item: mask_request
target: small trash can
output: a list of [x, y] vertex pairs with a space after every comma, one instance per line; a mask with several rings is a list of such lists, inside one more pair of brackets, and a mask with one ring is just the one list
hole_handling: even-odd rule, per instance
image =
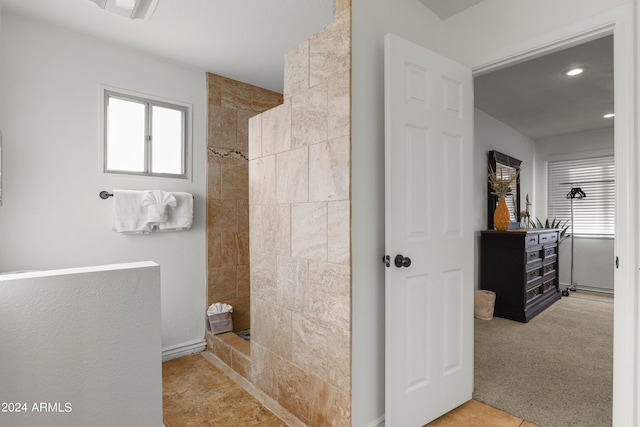
[[491, 320], [493, 317], [496, 296], [495, 292], [490, 291], [486, 290], [476, 290], [474, 297], [474, 316], [479, 319], [486, 320]]
[[232, 313], [233, 309], [231, 305], [222, 303], [215, 303], [210, 306], [207, 311], [207, 329], [213, 333], [214, 335], [233, 331], [233, 326]]

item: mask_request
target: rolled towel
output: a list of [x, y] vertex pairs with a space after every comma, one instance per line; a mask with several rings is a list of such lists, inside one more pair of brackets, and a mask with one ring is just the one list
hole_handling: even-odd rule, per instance
[[143, 196], [142, 205], [147, 207], [147, 222], [153, 225], [157, 225], [168, 221], [169, 217], [167, 210], [168, 207], [176, 207], [176, 198], [170, 193], [159, 190], [147, 190]]
[[228, 304], [218, 302], [213, 304], [208, 308], [207, 313], [208, 316], [228, 312], [232, 312], [233, 310], [232, 306]]

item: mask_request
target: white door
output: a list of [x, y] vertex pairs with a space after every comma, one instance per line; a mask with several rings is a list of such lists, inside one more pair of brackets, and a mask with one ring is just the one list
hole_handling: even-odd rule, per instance
[[386, 425], [396, 427], [421, 426], [471, 399], [473, 387], [473, 302], [474, 248], [472, 174], [473, 89], [471, 69], [389, 33], [385, 38], [385, 242], [389, 265], [386, 269], [386, 362]]

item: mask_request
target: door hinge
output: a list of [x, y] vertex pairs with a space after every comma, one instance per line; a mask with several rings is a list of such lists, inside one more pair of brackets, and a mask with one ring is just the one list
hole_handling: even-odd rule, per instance
[[615, 262], [616, 268], [619, 268], [619, 258], [617, 255], [615, 258]]

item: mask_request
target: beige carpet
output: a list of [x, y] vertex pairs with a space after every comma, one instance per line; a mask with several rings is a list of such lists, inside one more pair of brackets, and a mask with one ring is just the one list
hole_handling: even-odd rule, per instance
[[526, 324], [496, 317], [489, 321], [475, 319], [475, 387], [473, 395], [475, 399], [544, 427], [597, 427], [610, 426], [612, 413], [613, 337], [613, 297], [581, 291], [577, 291], [559, 301]]

